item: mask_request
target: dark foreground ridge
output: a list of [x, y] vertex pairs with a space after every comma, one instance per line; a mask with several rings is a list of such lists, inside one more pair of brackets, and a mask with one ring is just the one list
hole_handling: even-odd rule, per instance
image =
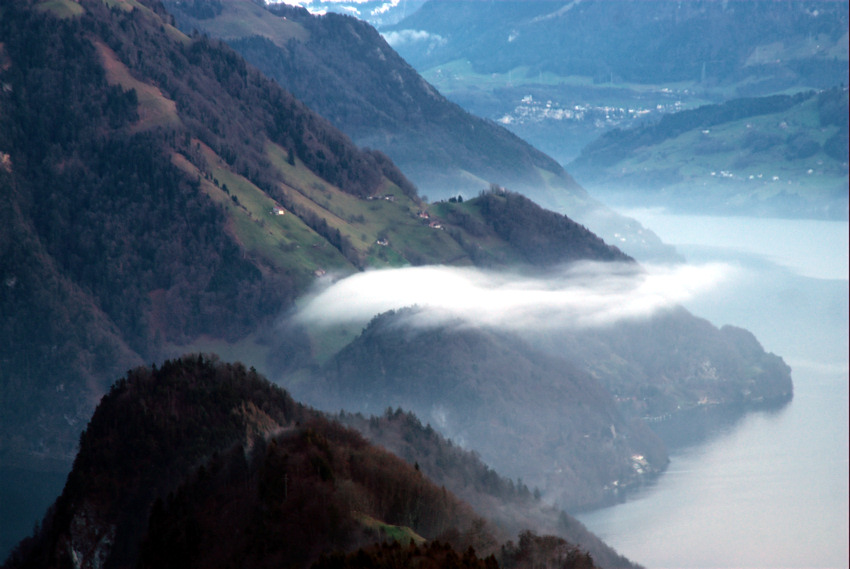
[[517, 543], [507, 542], [504, 530], [482, 518], [467, 504], [428, 479], [417, 467], [366, 441], [362, 435], [298, 403], [287, 394], [241, 364], [224, 364], [214, 357], [191, 355], [150, 368], [137, 368], [118, 381], [100, 403], [80, 441], [80, 449], [63, 492], [33, 537], [23, 540], [4, 567], [288, 567], [387, 567], [439, 566], [450, 567], [531, 567], [534, 560], [559, 560], [558, 567], [594, 567], [589, 555], [559, 538], [523, 533]]

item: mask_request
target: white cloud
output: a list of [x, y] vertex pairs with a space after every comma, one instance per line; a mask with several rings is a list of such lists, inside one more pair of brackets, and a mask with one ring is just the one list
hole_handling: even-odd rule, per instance
[[626, 264], [584, 262], [573, 264], [543, 275], [534, 276], [469, 268], [434, 266], [368, 271], [338, 280], [316, 292], [296, 315], [296, 319], [307, 324], [330, 325], [342, 323], [365, 323], [375, 315], [393, 309], [415, 306], [429, 309], [416, 313], [416, 325], [432, 325], [459, 319], [471, 325], [484, 325], [516, 330], [549, 328], [602, 326], [623, 319], [648, 317], [660, 310], [680, 304], [712, 288], [730, 275], [732, 267], [722, 264], [663, 266], [639, 266]]
[[371, 10], [371, 15], [374, 16], [386, 13], [391, 9], [397, 7], [401, 0], [391, 0], [390, 2], [386, 2], [375, 8]]
[[414, 43], [426, 42], [432, 47], [445, 44], [446, 40], [441, 36], [437, 34], [432, 34], [426, 31], [420, 30], [404, 29], [406, 30], [393, 31], [387, 32], [382, 34], [389, 45], [396, 47]]

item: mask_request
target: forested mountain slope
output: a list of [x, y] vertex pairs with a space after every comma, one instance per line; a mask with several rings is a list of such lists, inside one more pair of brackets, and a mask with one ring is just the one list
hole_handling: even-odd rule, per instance
[[525, 193], [536, 199], [554, 191], [572, 194], [572, 199], [587, 199], [585, 192], [573, 182], [560, 165], [501, 127], [473, 116], [448, 101], [423, 80], [381, 37], [373, 27], [351, 17], [335, 14], [318, 17], [301, 8], [278, 4], [264, 10], [248, 0], [222, 3], [212, 18], [192, 17], [191, 3], [165, 2], [183, 31], [197, 29], [225, 40], [249, 61], [346, 133], [358, 144], [383, 150], [413, 179], [422, 192], [433, 198], [446, 198], [462, 192], [469, 197], [492, 182]]
[[[204, 335], [231, 340], [243, 338], [271, 320], [324, 271], [350, 273], [364, 267], [432, 263], [473, 264], [472, 250], [488, 263], [528, 262], [507, 234], [488, 232], [486, 244], [467, 232], [459, 243], [449, 220], [439, 220], [443, 230], [431, 228], [416, 190], [383, 154], [358, 150], [347, 137], [253, 69], [226, 46], [205, 38], [188, 38], [171, 26], [164, 10], [129, 1], [109, 7], [100, 2], [18, 3], [2, 8], [3, 93], [0, 106], [4, 229], [2, 271], [5, 313], [2, 389], [5, 412], [1, 451], [9, 462], [31, 456], [70, 456], [76, 436], [110, 374]], [[581, 243], [602, 241], [577, 225], [577, 232], [558, 247], [596, 256]]]
[[[34, 536], [24, 541], [4, 567], [194, 567], [227, 566], [278, 567], [338, 567], [333, 561], [346, 552], [362, 547], [347, 567], [375, 567], [373, 559], [388, 554], [376, 543], [397, 541], [416, 558], [464, 558], [464, 567], [498, 567], [492, 553], [503, 559], [503, 567], [531, 567], [513, 560], [522, 549], [510, 544], [498, 549], [506, 534], [476, 514], [471, 507], [426, 478], [417, 468], [367, 442], [361, 435], [295, 402], [289, 395], [240, 364], [226, 364], [202, 355], [191, 355], [156, 367], [134, 369], [110, 388], [81, 438], [80, 449], [64, 490]], [[552, 537], [575, 562], [563, 567], [594, 567], [592, 560], [575, 546]], [[631, 566], [621, 557], [617, 566]], [[411, 560], [404, 567], [423, 566]]]
[[581, 548], [589, 553], [596, 564], [602, 567], [626, 567], [631, 563], [615, 552], [574, 518], [541, 498], [538, 489], [529, 488], [525, 482], [504, 478], [483, 462], [478, 454], [464, 449], [441, 435], [429, 423], [425, 425], [411, 412], [388, 408], [383, 415], [365, 416], [361, 414], [344, 412], [334, 416], [336, 420], [361, 432], [368, 440], [387, 449], [420, 469], [429, 479], [444, 486], [468, 504], [497, 527], [512, 535], [530, 529], [540, 534], [558, 535], [570, 543], [581, 544]]
[[[379, 160], [356, 149], [344, 136], [242, 62], [234, 53], [205, 40], [192, 41], [167, 24], [167, 16], [133, 1], [109, 7], [99, 2], [69, 3], [4, 5], [1, 26], [4, 56], [1, 143], [6, 165], [3, 176], [7, 239], [3, 240], [4, 313], [10, 315], [5, 331], [3, 402], [33, 420], [51, 408], [50, 416], [66, 415], [71, 425], [87, 417], [107, 375], [130, 362], [153, 356], [164, 342], [178, 342], [206, 331], [238, 338], [293, 298], [317, 265], [352, 266], [339, 249], [312, 253], [294, 263], [257, 240], [272, 229], [258, 230], [277, 200], [292, 205], [270, 160], [278, 151], [321, 171], [351, 194], [368, 194], [386, 188]], [[3, 453], [12, 450], [61, 454], [71, 452], [68, 443], [51, 440], [59, 434], [49, 428], [43, 438], [31, 436], [40, 429], [4, 415]], [[315, 229], [291, 214], [280, 229], [306, 242], [327, 243], [328, 228], [314, 219]], [[29, 337], [33, 339], [23, 350], [16, 342]], [[42, 384], [46, 400], [33, 396]], [[343, 158], [351, 169], [337, 167]]]
[[405, 311], [377, 316], [358, 339], [342, 350], [323, 370], [321, 377], [296, 390], [304, 399], [330, 409], [338, 407], [375, 414], [386, 405], [410, 409], [456, 441], [481, 453], [486, 463], [543, 491], [549, 500], [569, 509], [615, 500], [619, 489], [639, 483], [642, 478], [632, 468], [632, 455], [646, 457], [651, 472], [661, 471], [668, 463], [664, 445], [641, 423], [629, 424], [617, 410], [613, 397], [583, 370], [569, 362], [543, 354], [523, 342], [519, 337], [491, 330], [463, 329], [460, 323], [423, 330], [403, 327]]
[[470, 114], [448, 100], [421, 77], [370, 25], [351, 17], [332, 13], [319, 17], [300, 8], [276, 4], [265, 9], [250, 0], [235, 0], [223, 3], [196, 0], [192, 3], [171, 1], [165, 2], [184, 32], [199, 31], [225, 40], [253, 64], [350, 136], [356, 143], [386, 152], [423, 193], [434, 200], [463, 194], [467, 199], [493, 183], [523, 194], [544, 206], [566, 214], [588, 226], [612, 243], [615, 232], [630, 254], [647, 258], [675, 258], [675, 253], [647, 229], [609, 209], [591, 197], [552, 159], [496, 123]]
[[645, 424], [722, 405], [728, 408], [785, 403], [793, 395], [790, 370], [779, 357], [766, 353], [750, 333], [732, 326], [719, 329], [679, 308], [611, 326], [580, 328], [547, 326], [544, 330], [505, 331], [459, 320], [427, 324], [428, 307], [388, 312], [373, 319], [358, 337], [312, 374], [310, 380], [293, 384], [292, 389], [301, 398], [320, 407], [376, 414], [387, 405], [411, 410], [448, 436], [479, 453], [487, 464], [538, 489], [549, 500], [571, 511], [617, 500], [667, 466], [666, 447]]

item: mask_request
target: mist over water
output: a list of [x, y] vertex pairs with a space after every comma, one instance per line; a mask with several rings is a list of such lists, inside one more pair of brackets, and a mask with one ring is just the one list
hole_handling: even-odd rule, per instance
[[[627, 209], [623, 214], [641, 221], [645, 226], [650, 227], [667, 243], [674, 243], [680, 251], [687, 249], [690, 253], [688, 260], [693, 263], [698, 259], [713, 258], [734, 259], [736, 253], [761, 258], [762, 261], [784, 267], [799, 275], [819, 279], [847, 280], [850, 269], [847, 252], [850, 245], [848, 222], [801, 219], [794, 220], [766, 218], [701, 216], [697, 215], [677, 215], [666, 213], [661, 209]], [[715, 254], [700, 252], [700, 248], [719, 249]]]
[[721, 426], [706, 439], [672, 449], [670, 468], [652, 485], [632, 496], [625, 504], [580, 515], [581, 521], [621, 553], [648, 567], [713, 568], [848, 567], [848, 516], [848, 430], [848, 223], [840, 222], [665, 215], [658, 211], [629, 212], [656, 232], [665, 242], [672, 243], [692, 263], [720, 262], [736, 268], [729, 277], [706, 293], [684, 301], [686, 308], [718, 325], [733, 324], [752, 330], [767, 350], [781, 355], [792, 368], [795, 390], [793, 402], [778, 410], [753, 412]]

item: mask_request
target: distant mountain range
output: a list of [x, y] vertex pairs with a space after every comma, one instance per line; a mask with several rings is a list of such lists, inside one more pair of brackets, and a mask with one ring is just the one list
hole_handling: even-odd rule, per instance
[[381, 31], [396, 50], [446, 96], [477, 115], [499, 122], [565, 165], [577, 157], [582, 148], [610, 129], [644, 125], [672, 112], [744, 97], [757, 97], [836, 87], [847, 82], [849, 65], [848, 40], [850, 5], [846, 2], [744, 0], [671, 2], [666, 0], [561, 0], [480, 2], [431, 0], [399, 23], [383, 27]]
[[280, 0], [272, 0], [265, 3], [270, 5], [285, 4], [302, 7], [313, 14], [320, 15], [328, 13], [337, 13], [352, 16], [367, 22], [373, 26], [379, 27], [396, 23], [417, 10], [427, 0], [354, 0], [350, 1], [330, 0], [291, 0], [287, 2]]
[[[600, 81], [652, 84], [689, 82], [715, 87], [750, 83], [748, 94], [762, 94], [791, 87], [831, 87], [840, 82], [848, 67], [848, 2], [746, 0], [670, 2], [666, 0], [633, 1], [629, 0], [555, 0], [486, 2], [445, 0], [429, 0], [416, 12], [395, 25], [384, 27], [385, 33], [415, 30], [423, 34], [421, 44], [401, 44], [398, 51], [417, 69], [428, 69], [457, 60], [469, 60], [478, 73], [504, 73], [512, 69], [527, 69], [532, 78], [539, 72], [565, 76], [584, 76]], [[440, 38], [439, 42], [429, 43], [427, 35]]]
[[825, 91], [733, 100], [717, 105], [708, 105], [666, 116], [656, 123], [624, 130], [613, 129], [585, 148], [569, 167], [586, 185], [608, 201], [630, 207], [667, 207], [682, 211], [728, 215], [762, 215], [790, 218], [848, 219], [848, 89], [837, 87]]

